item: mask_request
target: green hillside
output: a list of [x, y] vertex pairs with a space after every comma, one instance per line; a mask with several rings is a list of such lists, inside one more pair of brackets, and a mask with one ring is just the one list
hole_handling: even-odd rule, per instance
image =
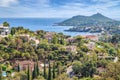
[[103, 14], [98, 13], [96, 14], [95, 14], [91, 16], [80, 16], [82, 15], [75, 16], [62, 22], [58, 23], [58, 25], [65, 26], [102, 26], [100, 25], [105, 26], [118, 26], [120, 23], [119, 21], [114, 20], [102, 15]]

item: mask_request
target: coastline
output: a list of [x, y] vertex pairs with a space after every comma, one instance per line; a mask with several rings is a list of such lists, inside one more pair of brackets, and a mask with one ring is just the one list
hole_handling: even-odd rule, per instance
[[57, 26], [53, 24], [55, 23], [63, 21], [65, 19], [60, 19], [56, 18], [52, 19], [54, 18], [45, 19], [47, 18], [1, 18], [0, 20], [0, 24], [1, 23], [5, 21], [9, 22], [11, 26], [11, 27], [15, 27], [22, 26], [25, 28], [32, 30], [32, 31], [41, 30], [52, 32], [62, 33], [66, 35], [75, 36], [80, 35], [84, 35], [88, 34], [89, 36], [89, 33], [83, 32], [67, 32], [63, 30], [66, 30], [73, 27], [74, 26], [61, 26], [57, 25]]

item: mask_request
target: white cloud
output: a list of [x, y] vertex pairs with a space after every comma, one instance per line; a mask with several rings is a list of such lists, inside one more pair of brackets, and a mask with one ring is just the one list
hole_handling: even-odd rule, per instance
[[15, 4], [19, 1], [15, 0], [0, 0], [0, 7], [8, 7], [13, 4]]
[[60, 7], [59, 10], [55, 9], [59, 12], [59, 15], [61, 12], [61, 16], [64, 15], [67, 17], [73, 16], [76, 15], [87, 15], [88, 16], [96, 13], [99, 12], [106, 16], [113, 18], [117, 18], [119, 15], [120, 17], [120, 15], [117, 14], [120, 14], [120, 10], [119, 12], [118, 9], [120, 9], [120, 6], [117, 10], [116, 8], [116, 6], [118, 6], [120, 2], [120, 0], [93, 0], [94, 1], [98, 2], [99, 1], [99, 3], [94, 4], [84, 3], [80, 2], [82, 3], [68, 3]]
[[38, 0], [38, 4], [40, 4], [42, 6], [49, 6], [49, 0]]
[[[69, 3], [64, 3], [64, 5], [56, 6], [54, 8], [50, 2], [50, 0], [0, 0], [0, 7], [2, 3], [2, 6], [6, 7], [10, 6], [12, 7], [6, 8], [8, 9], [4, 8], [0, 9], [0, 14], [1, 12], [0, 16], [5, 17], [64, 17], [62, 18], [67, 17], [71, 17], [77, 15], [91, 15], [96, 13], [99, 12], [106, 16], [113, 18], [118, 18], [120, 15], [119, 16], [120, 12], [120, 10], [119, 12], [120, 7], [115, 8], [115, 6], [119, 5], [120, 1], [120, 0], [91, 0], [96, 3], [95, 4], [91, 4], [82, 2], [75, 2], [78, 0], [74, 0], [76, 1], [70, 3], [68, 2]], [[12, 6], [12, 4], [17, 4], [17, 7]], [[24, 3], [19, 3], [22, 2]]]
[[17, 0], [19, 1], [19, 5], [24, 5], [22, 6], [32, 8], [37, 7], [35, 8], [40, 7], [38, 8], [45, 7], [49, 7], [50, 6], [49, 1], [50, 0]]

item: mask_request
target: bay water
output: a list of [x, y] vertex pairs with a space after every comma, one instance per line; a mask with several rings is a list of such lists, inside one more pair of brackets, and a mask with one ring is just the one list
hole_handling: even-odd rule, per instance
[[31, 31], [41, 30], [53, 32], [62, 33], [66, 35], [74, 36], [81, 35], [91, 35], [91, 33], [81, 32], [67, 32], [63, 30], [66, 30], [72, 27], [73, 26], [54, 26], [55, 23], [58, 23], [63, 21], [66, 19], [60, 18], [0, 18], [0, 24], [1, 24], [6, 21], [7, 22], [10, 24], [10, 27], [16, 27], [21, 26], [28, 29], [33, 30]]

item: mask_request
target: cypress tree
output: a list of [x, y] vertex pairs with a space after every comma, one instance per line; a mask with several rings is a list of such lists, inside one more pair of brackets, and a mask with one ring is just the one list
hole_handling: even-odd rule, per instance
[[28, 64], [27, 76], [27, 80], [30, 80], [30, 71], [29, 66]]
[[35, 79], [37, 76], [36, 64], [34, 64], [34, 69], [32, 73], [32, 79]]
[[58, 77], [60, 74], [60, 67], [58, 63], [57, 74]]
[[20, 72], [20, 65], [18, 63], [18, 72]]
[[35, 78], [34, 71], [33, 69], [32, 74], [32, 79], [34, 79]]
[[35, 78], [37, 77], [37, 73], [36, 64], [34, 64], [34, 66]]
[[44, 78], [47, 79], [46, 70], [46, 59], [44, 59]]
[[48, 76], [48, 80], [52, 80], [51, 72], [51, 68], [50, 61], [49, 59], [49, 67]]
[[11, 35], [14, 35], [15, 33], [15, 29], [13, 27], [11, 30]]
[[0, 80], [2, 80], [2, 66], [0, 64]]
[[53, 65], [53, 79], [56, 77], [55, 72], [55, 62]]
[[40, 72], [39, 67], [38, 61], [36, 67], [37, 72], [37, 76], [39, 76], [40, 73], [39, 70]]
[[36, 78], [35, 77], [35, 71], [33, 69], [32, 74], [32, 79]]

